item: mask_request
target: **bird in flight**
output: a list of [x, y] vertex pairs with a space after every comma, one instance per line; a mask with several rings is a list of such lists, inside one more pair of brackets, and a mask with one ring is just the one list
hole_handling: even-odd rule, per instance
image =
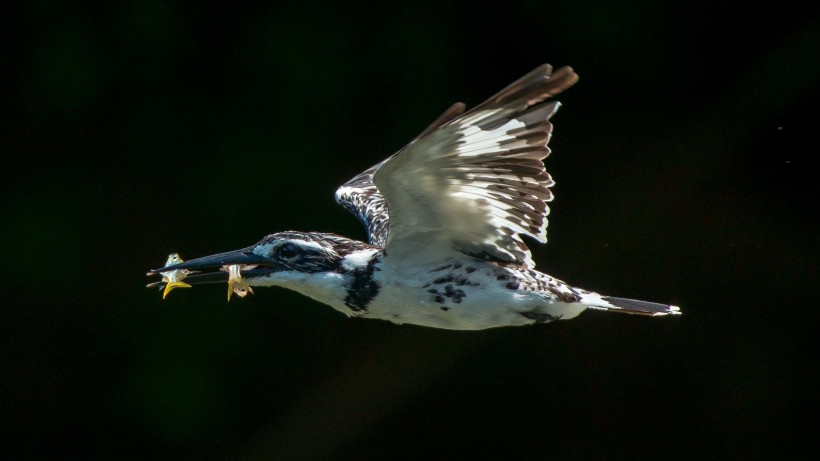
[[[360, 219], [368, 231], [367, 243], [328, 233], [287, 231], [271, 234], [250, 247], [195, 259], [152, 270], [149, 275], [183, 271], [187, 284], [226, 283], [242, 297], [252, 287], [277, 286], [295, 290], [350, 316], [447, 329], [470, 330], [543, 323], [574, 318], [587, 309], [655, 316], [681, 313], [677, 306], [608, 296], [578, 288], [537, 270], [522, 234], [544, 243], [553, 182], [542, 161], [551, 152], [547, 146], [553, 128], [550, 120], [561, 104], [549, 99], [572, 86], [579, 78], [569, 66], [554, 71], [545, 63], [468, 112], [462, 102], [452, 105], [409, 144], [385, 160], [359, 174], [336, 190], [335, 200]], [[166, 281], [149, 284], [164, 289]]]

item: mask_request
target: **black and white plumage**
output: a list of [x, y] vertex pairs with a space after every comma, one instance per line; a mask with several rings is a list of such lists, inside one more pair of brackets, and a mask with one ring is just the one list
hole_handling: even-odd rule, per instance
[[[550, 65], [542, 65], [467, 113], [463, 104], [454, 104], [403, 149], [344, 184], [336, 191], [336, 200], [360, 219], [367, 229], [369, 244], [332, 234], [293, 232], [273, 233], [252, 247], [197, 259], [151, 271], [157, 273], [181, 269], [198, 270], [241, 264], [241, 276], [251, 286], [281, 286], [295, 290], [351, 315], [448, 329], [475, 329], [539, 323], [572, 318], [588, 308], [647, 315], [680, 314], [676, 306], [604, 296], [574, 287], [537, 270], [521, 234], [545, 243], [552, 181], [542, 161], [550, 152], [547, 146], [552, 130], [551, 119], [561, 104], [547, 100], [573, 85], [579, 77], [567, 66], [553, 73]], [[187, 277], [190, 284], [227, 281], [225, 272], [206, 272]]]

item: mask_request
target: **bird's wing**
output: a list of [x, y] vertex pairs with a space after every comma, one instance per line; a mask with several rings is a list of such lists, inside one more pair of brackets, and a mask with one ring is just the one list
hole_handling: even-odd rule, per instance
[[[393, 158], [398, 153], [364, 171], [338, 188], [335, 194], [336, 201], [357, 217], [365, 226], [367, 230], [369, 243], [380, 246], [384, 246], [386, 241], [389, 227], [389, 219], [387, 207], [383, 196], [373, 182], [373, 176], [379, 168]], [[415, 138], [414, 142], [430, 133], [464, 112], [466, 106], [462, 103], [456, 103], [451, 106], [422, 132]]]
[[[454, 249], [481, 258], [534, 266], [530, 252], [519, 235], [527, 235], [546, 243], [547, 203], [553, 198], [549, 188], [554, 184], [541, 161], [550, 153], [547, 145], [553, 128], [549, 120], [559, 106], [559, 102], [543, 102], [574, 84], [578, 77], [570, 67], [564, 67], [553, 73], [550, 65], [542, 65], [475, 108], [436, 127], [430, 128], [398, 153], [353, 180], [361, 192], [346, 196], [373, 236], [377, 236], [388, 252], [435, 254]], [[385, 207], [389, 208], [390, 224], [388, 230], [386, 220]]]

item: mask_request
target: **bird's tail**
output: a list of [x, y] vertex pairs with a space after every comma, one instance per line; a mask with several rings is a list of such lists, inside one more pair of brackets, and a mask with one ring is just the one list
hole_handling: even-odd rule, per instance
[[587, 297], [583, 296], [580, 301], [584, 305], [591, 309], [604, 310], [612, 312], [650, 316], [678, 315], [683, 314], [678, 306], [657, 303], [623, 298], [596, 295]]

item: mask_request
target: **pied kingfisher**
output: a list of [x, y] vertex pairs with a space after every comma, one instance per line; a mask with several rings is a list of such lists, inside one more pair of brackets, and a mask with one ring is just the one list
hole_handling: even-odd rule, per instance
[[269, 235], [256, 244], [243, 249], [207, 256], [149, 271], [152, 275], [177, 270], [201, 271], [186, 277], [189, 284], [242, 281], [246, 286], [278, 286], [295, 290], [350, 316], [380, 319], [437, 328], [468, 330], [541, 323], [574, 318], [587, 308], [653, 316], [681, 313], [677, 306], [606, 296], [575, 287], [534, 269], [535, 264], [520, 234], [545, 242], [552, 180], [541, 161], [551, 152], [547, 146], [552, 130], [551, 118], [561, 103], [546, 100], [572, 86], [579, 78], [569, 66], [554, 71], [545, 63], [467, 113], [463, 103], [455, 103], [404, 148], [341, 186], [336, 192], [335, 200], [360, 219], [369, 233], [367, 243], [328, 233], [287, 231]]

